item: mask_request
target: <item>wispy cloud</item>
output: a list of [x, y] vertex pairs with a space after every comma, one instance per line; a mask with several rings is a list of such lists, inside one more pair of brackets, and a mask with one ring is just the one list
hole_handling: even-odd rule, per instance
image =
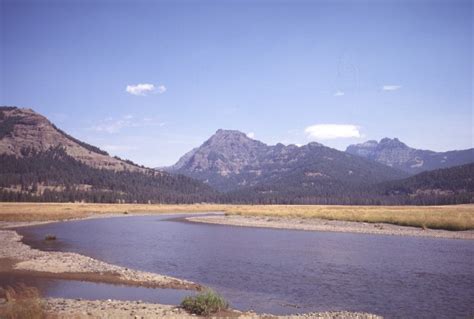
[[168, 90], [167, 89], [164, 85], [160, 85], [156, 88], [154, 84], [146, 83], [139, 83], [141, 84], [131, 85], [127, 85], [125, 89], [127, 93], [137, 96], [145, 96], [152, 93], [162, 94], [166, 92]]
[[162, 94], [166, 92], [167, 90], [167, 88], [163, 85], [161, 85], [157, 87], [156, 91], [158, 94]]
[[125, 115], [119, 118], [114, 118], [110, 117], [103, 120], [99, 121], [99, 123], [91, 127], [90, 129], [97, 132], [103, 132], [107, 133], [112, 134], [120, 132], [123, 128], [133, 128], [151, 126], [163, 127], [166, 123], [157, 120], [153, 118], [147, 118], [149, 117], [141, 118], [137, 118], [129, 114], [130, 115]]
[[128, 119], [123, 118], [119, 119], [108, 118], [101, 121], [96, 125], [91, 128], [93, 130], [99, 132], [103, 132], [110, 133], [110, 134], [119, 132], [122, 128], [127, 127], [131, 125], [131, 121]]
[[394, 91], [399, 89], [403, 86], [399, 85], [384, 85], [382, 88], [383, 91]]
[[332, 96], [338, 97], [340, 96], [344, 96], [345, 94], [345, 93], [339, 90]]
[[306, 128], [305, 132], [308, 138], [318, 140], [325, 140], [343, 138], [360, 138], [361, 136], [360, 130], [359, 126], [350, 124], [316, 124]]
[[254, 132], [250, 132], [246, 134], [247, 136], [248, 137], [252, 139], [255, 137], [255, 133]]

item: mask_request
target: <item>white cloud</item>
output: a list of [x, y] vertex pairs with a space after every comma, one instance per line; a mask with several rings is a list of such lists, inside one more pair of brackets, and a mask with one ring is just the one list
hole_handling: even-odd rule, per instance
[[401, 88], [401, 85], [384, 85], [382, 88], [383, 91], [393, 91], [397, 90]]
[[116, 120], [108, 118], [99, 123], [99, 124], [91, 128], [94, 130], [98, 132], [103, 132], [110, 133], [110, 134], [119, 132], [122, 128], [129, 126], [131, 122], [129, 120], [125, 119], [120, 119]]
[[146, 83], [139, 83], [141, 84], [131, 85], [127, 85], [126, 88], [126, 92], [127, 92], [133, 95], [140, 96], [145, 96], [151, 93], [163, 94], [168, 89], [163, 85], [161, 85], [157, 87], [156, 88], [154, 84]]
[[332, 96], [338, 97], [339, 96], [344, 96], [345, 94], [345, 93], [339, 90]]
[[167, 90], [167, 89], [164, 85], [160, 85], [159, 87], [158, 85], [157, 92], [158, 94], [162, 94], [166, 92]]
[[343, 138], [360, 138], [361, 134], [358, 126], [350, 124], [318, 124], [307, 127], [305, 131], [308, 138], [318, 140], [325, 140]]
[[96, 125], [90, 128], [92, 130], [98, 132], [103, 132], [111, 134], [118, 133], [124, 128], [152, 127], [150, 126], [160, 127], [164, 126], [166, 123], [158, 121], [157, 119], [144, 117], [144, 119], [136, 118], [132, 115], [128, 114], [130, 115], [125, 115], [119, 118], [115, 118], [109, 117], [102, 120]]
[[248, 137], [252, 139], [255, 137], [255, 133], [253, 132], [249, 132], [248, 134], [247, 132], [247, 137]]

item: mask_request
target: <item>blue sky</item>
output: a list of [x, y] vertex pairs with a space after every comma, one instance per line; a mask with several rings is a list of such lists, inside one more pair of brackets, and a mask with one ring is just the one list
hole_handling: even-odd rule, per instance
[[29, 107], [45, 115], [61, 128], [76, 137], [105, 149], [111, 153], [148, 166], [171, 165], [185, 152], [199, 145], [219, 128], [237, 129], [269, 144], [286, 143], [305, 144], [314, 140], [342, 150], [349, 144], [387, 137], [397, 137], [411, 146], [440, 151], [473, 147], [473, 120], [472, 1], [447, 0], [443, 1], [185, 1], [1, 1], [0, 104]]

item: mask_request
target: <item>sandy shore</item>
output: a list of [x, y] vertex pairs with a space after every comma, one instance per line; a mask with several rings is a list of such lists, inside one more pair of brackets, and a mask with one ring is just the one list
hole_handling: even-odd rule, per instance
[[[109, 319], [142, 318], [195, 318], [199, 316], [189, 314], [181, 308], [176, 306], [146, 303], [138, 301], [122, 301], [114, 300], [96, 301], [75, 299], [45, 298], [45, 311], [52, 314], [58, 319], [81, 318], [105, 318]], [[241, 312], [233, 310], [227, 310], [212, 316], [212, 317], [250, 319], [251, 318], [279, 318], [283, 319], [304, 318], [335, 319], [378, 319], [382, 317], [365, 313], [335, 312], [312, 313], [284, 316], [275, 316], [267, 314], [258, 314], [250, 312]]]
[[464, 231], [453, 231], [426, 229], [415, 227], [400, 226], [382, 223], [370, 223], [330, 220], [312, 218], [262, 217], [231, 215], [216, 215], [214, 216], [206, 216], [190, 217], [186, 218], [187, 221], [247, 227], [256, 227], [299, 230], [333, 232], [343, 232], [386, 235], [409, 236], [434, 237], [438, 238], [461, 239], [474, 240], [474, 230]]
[[45, 312], [54, 315], [54, 317], [59, 319], [78, 318], [108, 318], [112, 319], [131, 318], [174, 318], [178, 317], [183, 318], [190, 318], [196, 316], [192, 316], [179, 307], [168, 305], [146, 303], [131, 301], [105, 300], [89, 300], [73, 299], [49, 298], [44, 300], [45, 308]]

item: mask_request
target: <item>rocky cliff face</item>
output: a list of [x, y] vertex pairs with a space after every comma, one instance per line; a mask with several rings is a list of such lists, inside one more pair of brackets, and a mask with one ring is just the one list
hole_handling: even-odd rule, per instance
[[384, 138], [378, 142], [373, 140], [358, 144], [348, 146], [346, 150], [347, 153], [355, 155], [402, 170], [411, 174], [419, 173], [424, 171], [451, 167], [470, 163], [474, 161], [474, 149], [463, 150], [459, 151], [437, 152], [426, 150], [413, 149], [397, 139]]
[[101, 168], [118, 171], [126, 170], [133, 171], [147, 171], [145, 169], [110, 156], [105, 152], [96, 147], [80, 141], [68, 135], [56, 127], [46, 118], [30, 109], [11, 107], [0, 107], [0, 154], [11, 155], [22, 157], [25, 153], [21, 151], [29, 148], [39, 152], [45, 151], [59, 146], [64, 148], [67, 154], [85, 164], [95, 168]]
[[312, 187], [316, 185], [330, 184], [336, 181], [344, 183], [359, 184], [365, 184], [405, 177], [403, 173], [397, 170], [378, 164], [371, 163], [358, 157], [326, 147], [318, 143], [310, 143], [304, 146], [288, 145], [279, 144], [271, 146], [249, 138], [242, 132], [230, 130], [218, 130], [214, 135], [199, 147], [186, 154], [173, 166], [167, 170], [202, 180], [220, 191], [230, 191], [242, 188], [263, 185], [271, 191], [274, 185], [291, 184], [295, 187]]
[[234, 174], [239, 174], [243, 168], [257, 164], [260, 158], [267, 151], [267, 146], [261, 142], [248, 138], [245, 134], [238, 131], [226, 130], [220, 130], [197, 149], [193, 150], [180, 159], [175, 167], [180, 167], [180, 169], [196, 172], [207, 171], [212, 171], [221, 176], [226, 176]]

